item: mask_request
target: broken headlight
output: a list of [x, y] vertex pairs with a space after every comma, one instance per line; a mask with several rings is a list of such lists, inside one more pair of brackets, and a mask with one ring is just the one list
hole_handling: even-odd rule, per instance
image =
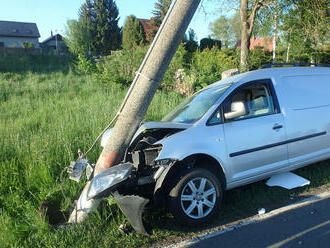
[[128, 164], [123, 164], [117, 165], [106, 170], [102, 172], [95, 176], [91, 182], [90, 187], [88, 191], [88, 199], [94, 198], [98, 196], [108, 190], [110, 190], [119, 184], [127, 180], [131, 174], [134, 165], [126, 163]]

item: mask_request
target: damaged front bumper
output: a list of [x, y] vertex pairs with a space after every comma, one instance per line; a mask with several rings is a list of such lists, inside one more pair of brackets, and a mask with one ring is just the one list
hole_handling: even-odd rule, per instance
[[[137, 184], [137, 181], [133, 175], [134, 167], [131, 163], [124, 163], [110, 168], [98, 174], [90, 181], [88, 181], [79, 198], [76, 202], [75, 207], [70, 216], [68, 223], [80, 223], [86, 218], [88, 214], [95, 210], [99, 204], [102, 198], [112, 196], [121, 210], [125, 215], [132, 226], [136, 231], [142, 234], [148, 235], [148, 234], [143, 224], [142, 216], [146, 205], [149, 203], [149, 199], [133, 194], [120, 194], [118, 190], [122, 188], [130, 187]], [[81, 165], [74, 167], [81, 171], [82, 166]], [[75, 175], [78, 173], [73, 170], [69, 173]]]

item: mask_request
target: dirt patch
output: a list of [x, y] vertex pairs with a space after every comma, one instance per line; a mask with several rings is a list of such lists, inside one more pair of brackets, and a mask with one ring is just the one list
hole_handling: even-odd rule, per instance
[[40, 205], [39, 210], [40, 216], [41, 218], [45, 218], [51, 226], [56, 226], [65, 223], [67, 219], [68, 215], [68, 213], [61, 211], [59, 205], [48, 200], [43, 200]]

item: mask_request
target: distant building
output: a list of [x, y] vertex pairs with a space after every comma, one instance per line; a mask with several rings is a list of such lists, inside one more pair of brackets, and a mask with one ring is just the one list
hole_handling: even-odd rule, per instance
[[138, 19], [139, 21], [142, 25], [144, 29], [145, 35], [146, 33], [146, 38], [147, 40], [151, 40], [154, 36], [158, 29], [157, 27], [153, 25], [153, 21], [148, 19]]
[[56, 53], [56, 52], [61, 53], [65, 53], [68, 51], [68, 47], [65, 42], [62, 36], [63, 35], [57, 34], [53, 35], [51, 32], [51, 36], [40, 43], [40, 45], [42, 48]]
[[38, 40], [40, 36], [36, 23], [15, 22], [11, 21], [0, 21], [0, 47], [11, 48], [23, 48], [27, 47], [34, 48], [39, 48], [39, 42]]
[[[252, 50], [257, 47], [262, 47], [267, 50], [271, 52], [273, 51], [273, 39], [272, 37], [262, 38], [256, 38], [252, 37], [250, 40], [250, 48], [248, 49]], [[236, 43], [235, 48], [236, 48], [241, 46], [241, 42], [240, 40]]]

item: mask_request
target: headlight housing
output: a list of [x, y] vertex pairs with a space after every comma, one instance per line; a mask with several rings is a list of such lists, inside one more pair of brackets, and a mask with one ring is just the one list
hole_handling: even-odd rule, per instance
[[114, 186], [118, 186], [118, 184], [123, 182], [127, 180], [132, 172], [133, 166], [132, 164], [121, 164], [110, 168], [102, 172], [95, 176], [91, 182], [88, 192], [87, 197], [88, 195], [88, 199], [94, 198], [105, 192], [107, 190], [111, 190]]

